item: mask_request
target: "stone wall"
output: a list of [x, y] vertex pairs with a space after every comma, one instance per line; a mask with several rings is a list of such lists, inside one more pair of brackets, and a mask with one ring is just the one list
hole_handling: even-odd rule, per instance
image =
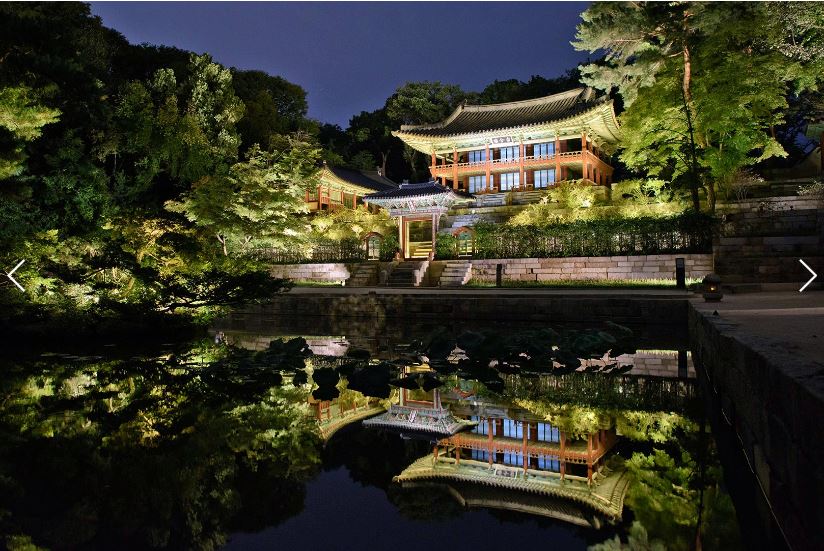
[[724, 206], [725, 212], [721, 232], [714, 242], [715, 269], [725, 283], [738, 283], [768, 285], [786, 285], [797, 290], [811, 275], [799, 262], [801, 258], [819, 274], [824, 267], [824, 207], [824, 202], [802, 197], [775, 197], [762, 200], [751, 200], [731, 202]]
[[377, 324], [391, 318], [416, 321], [431, 320], [443, 323], [447, 320], [486, 320], [498, 322], [506, 320], [539, 321], [548, 323], [577, 322], [588, 324], [609, 321], [633, 326], [651, 324], [684, 325], [687, 303], [681, 293], [650, 296], [625, 292], [608, 295], [583, 291], [571, 291], [553, 295], [507, 289], [504, 294], [462, 289], [453, 291], [409, 289], [374, 290], [353, 288], [338, 292], [321, 289], [309, 289], [278, 294], [270, 304], [259, 306], [247, 306], [234, 312], [235, 319], [249, 315], [263, 319], [300, 319], [305, 317], [366, 318]]
[[[782, 550], [785, 536], [794, 550], [821, 549], [820, 529], [824, 524], [824, 433], [820, 425], [824, 417], [824, 387], [821, 364], [792, 356], [790, 351], [739, 330], [737, 325], [720, 317], [704, 314], [691, 307], [688, 313], [691, 345], [694, 360], [706, 382], [708, 393], [720, 411], [720, 426], [714, 426], [714, 432], [724, 429], [732, 433], [735, 448], [741, 448], [761, 490], [740, 497], [735, 502], [752, 508], [759, 519], [754, 528], [767, 530], [757, 548]], [[733, 478], [742, 473], [729, 473]]]
[[502, 259], [472, 260], [472, 278], [481, 281], [496, 281], [496, 264], [503, 264], [503, 280], [533, 281], [603, 279], [675, 279], [675, 257], [685, 258], [686, 277], [699, 279], [713, 271], [713, 258], [711, 254], [684, 254], [682, 255], [663, 255], [553, 258], [527, 259]]
[[351, 274], [349, 265], [342, 263], [320, 263], [316, 264], [294, 264], [272, 265], [270, 272], [274, 277], [308, 281], [327, 282], [338, 282], [348, 280]]

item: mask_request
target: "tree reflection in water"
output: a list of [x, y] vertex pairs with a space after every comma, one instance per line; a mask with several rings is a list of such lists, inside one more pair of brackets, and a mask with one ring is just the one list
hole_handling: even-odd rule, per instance
[[315, 424], [306, 415], [307, 390], [281, 384], [281, 373], [302, 364], [307, 350], [301, 338], [287, 346], [277, 346], [260, 355], [201, 345], [180, 356], [110, 361], [55, 360], [6, 366], [0, 396], [0, 525], [10, 547], [25, 543], [30, 535], [35, 544], [48, 547], [144, 548], [157, 547], [212, 549], [222, 544], [229, 530], [258, 528], [275, 524], [301, 510], [304, 490], [301, 483], [312, 476], [320, 465], [320, 443]]
[[[696, 399], [679, 380], [638, 384], [615, 357], [635, 351], [630, 330], [614, 325], [599, 329], [571, 331], [543, 329], [508, 336], [499, 332], [434, 332], [406, 346], [396, 347], [391, 357], [373, 358], [367, 350], [351, 349], [347, 357], [314, 357], [304, 339], [275, 340], [264, 350], [256, 352], [202, 342], [183, 354], [140, 359], [88, 360], [55, 357], [41, 361], [6, 365], [0, 389], [0, 528], [11, 548], [29, 543], [55, 548], [217, 548], [234, 531], [255, 532], [303, 512], [306, 482], [320, 470], [346, 466], [353, 481], [385, 490], [388, 500], [409, 519], [442, 520], [459, 518], [464, 510], [442, 486], [402, 488], [391, 480], [417, 459], [432, 452], [431, 442], [340, 424], [323, 451], [321, 410], [340, 414], [394, 401], [403, 388], [412, 395], [429, 396], [433, 388], [461, 390], [504, 410], [517, 409], [579, 438], [608, 427], [622, 437], [612, 453], [622, 458], [633, 479], [625, 500], [629, 511], [615, 532], [587, 531], [586, 539], [601, 549], [652, 549], [660, 541], [669, 549], [692, 549], [699, 537], [706, 549], [736, 547], [737, 529], [710, 438], [698, 422]], [[499, 510], [494, 515], [509, 522], [524, 516]]]

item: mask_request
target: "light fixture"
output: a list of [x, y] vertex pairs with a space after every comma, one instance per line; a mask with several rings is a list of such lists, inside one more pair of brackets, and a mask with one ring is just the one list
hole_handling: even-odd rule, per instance
[[703, 296], [706, 302], [717, 302], [721, 301], [723, 294], [721, 290], [721, 279], [716, 273], [711, 273], [703, 278], [703, 288], [702, 286]]

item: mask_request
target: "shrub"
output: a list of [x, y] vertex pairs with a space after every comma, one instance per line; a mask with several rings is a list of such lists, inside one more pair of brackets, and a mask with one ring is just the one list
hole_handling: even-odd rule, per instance
[[435, 258], [438, 260], [448, 260], [457, 258], [457, 238], [450, 233], [440, 233], [436, 235]]
[[817, 180], [807, 185], [803, 185], [799, 186], [797, 192], [799, 196], [807, 197], [813, 199], [824, 199], [824, 183]]
[[480, 223], [475, 226], [476, 236], [476, 258], [520, 258], [627, 255], [711, 252], [714, 219], [706, 215], [688, 213], [669, 217], [610, 218], [592, 220], [583, 220], [551, 225], [499, 225]]

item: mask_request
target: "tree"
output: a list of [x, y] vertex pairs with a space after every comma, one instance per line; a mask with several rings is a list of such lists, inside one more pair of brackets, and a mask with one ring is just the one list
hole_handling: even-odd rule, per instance
[[33, 141], [41, 135], [42, 127], [58, 120], [60, 111], [35, 103], [32, 89], [23, 86], [0, 88], [0, 130], [0, 155], [0, 180], [19, 175], [23, 170], [26, 156], [24, 150], [25, 143]]
[[304, 224], [298, 214], [305, 212], [305, 191], [318, 186], [318, 172], [316, 165], [320, 155], [319, 149], [302, 135], [295, 135], [280, 140], [279, 148], [267, 153], [254, 145], [248, 154], [247, 160], [233, 165], [227, 175], [213, 175], [202, 178], [180, 201], [171, 201], [166, 205], [170, 211], [182, 213], [207, 235], [219, 242], [224, 256], [228, 256], [230, 249], [246, 249], [253, 240], [276, 247], [285, 247], [303, 233]]
[[[623, 137], [621, 160], [631, 168], [644, 170], [652, 176], [662, 175], [679, 182], [687, 178], [695, 210], [699, 209], [698, 188], [706, 189], [710, 208], [714, 209], [717, 185], [722, 185], [741, 168], [767, 158], [786, 154], [769, 131], [781, 121], [789, 91], [813, 86], [817, 80], [812, 74], [819, 64], [801, 59], [793, 59], [780, 49], [778, 38], [793, 33], [787, 28], [770, 22], [773, 8], [766, 4], [679, 2], [664, 3], [642, 2], [638, 3], [596, 3], [582, 15], [583, 22], [578, 28], [576, 49], [592, 51], [604, 50], [606, 55], [603, 63], [586, 65], [581, 68], [582, 82], [606, 91], [617, 90], [627, 110], [621, 117]], [[812, 10], [804, 19], [822, 21], [819, 10]], [[773, 29], [765, 41], [762, 28]]]
[[515, 79], [501, 81], [497, 80], [485, 87], [478, 95], [478, 103], [483, 104], [489, 104], [519, 101], [537, 98], [562, 92], [575, 88], [580, 85], [578, 70], [573, 68], [561, 76], [549, 79], [535, 74], [526, 82]]
[[[436, 123], [448, 117], [461, 102], [467, 99], [468, 95], [457, 85], [451, 85], [438, 82], [422, 81], [424, 82], [410, 82], [400, 87], [387, 101], [385, 107], [387, 116], [391, 124], [396, 128], [401, 125]], [[417, 151], [407, 145], [403, 146], [404, 157], [410, 167], [413, 179], [417, 179], [418, 172], [425, 172], [425, 168], [418, 165], [419, 156]]]
[[278, 76], [273, 76], [261, 71], [244, 71], [232, 68], [233, 85], [237, 95], [245, 105], [245, 113], [238, 123], [238, 127], [242, 140], [242, 149], [246, 150], [256, 143], [265, 149], [269, 146], [270, 139], [273, 135], [284, 134], [299, 130], [304, 122], [308, 107], [305, 89]]

